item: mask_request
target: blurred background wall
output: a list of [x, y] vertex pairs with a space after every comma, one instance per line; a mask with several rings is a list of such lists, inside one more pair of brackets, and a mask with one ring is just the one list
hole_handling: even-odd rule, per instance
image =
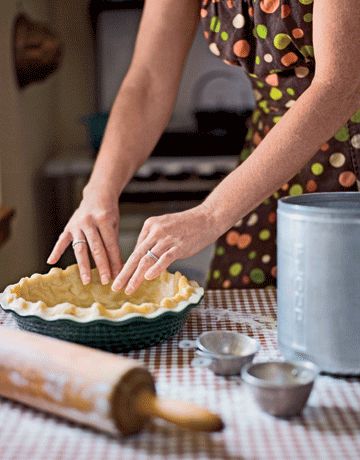
[[[94, 85], [93, 48], [88, 17], [86, 0], [69, 1], [55, 0], [25, 0], [19, 3], [12, 0], [1, 0], [0, 6], [0, 118], [1, 202], [16, 209], [16, 216], [12, 225], [12, 238], [0, 249], [0, 288], [16, 280], [21, 276], [44, 269], [44, 261], [39, 259], [39, 246], [41, 242], [41, 230], [36, 203], [35, 176], [46, 157], [65, 147], [84, 144], [85, 132], [78, 122], [79, 129], [74, 129], [74, 123], [85, 113], [92, 112], [94, 104], [93, 91]], [[12, 42], [14, 19], [19, 12], [27, 13], [32, 19], [45, 22], [58, 33], [65, 46], [65, 54], [60, 70], [43, 82], [33, 84], [23, 89], [18, 89], [14, 73], [13, 46]]]

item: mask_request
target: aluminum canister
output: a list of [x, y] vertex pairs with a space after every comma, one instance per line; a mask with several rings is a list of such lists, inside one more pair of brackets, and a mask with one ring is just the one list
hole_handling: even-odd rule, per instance
[[278, 341], [281, 352], [288, 359], [307, 359], [317, 364], [321, 370], [330, 373], [352, 375], [360, 374], [360, 192], [336, 192], [307, 194], [279, 199], [277, 214], [278, 306]]

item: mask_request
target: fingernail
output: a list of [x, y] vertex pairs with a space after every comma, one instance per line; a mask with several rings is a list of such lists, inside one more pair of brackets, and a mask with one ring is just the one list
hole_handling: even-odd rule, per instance
[[51, 257], [50, 256], [47, 260], [47, 264], [51, 264], [53, 262], [50, 262], [54, 259]]
[[119, 291], [121, 288], [118, 283], [115, 284], [114, 282], [111, 287], [111, 290], [115, 292]]
[[101, 277], [101, 281], [103, 285], [105, 285], [109, 283], [110, 279], [108, 275], [102, 275]]
[[90, 277], [86, 275], [84, 275], [81, 277], [83, 285], [86, 285], [90, 283]]
[[134, 288], [131, 286], [127, 286], [125, 290], [125, 294], [127, 295], [131, 295], [134, 291]]
[[123, 288], [124, 286], [124, 281], [120, 279], [116, 281], [116, 285], [114, 282], [114, 284], [117, 290], [119, 290]]
[[145, 273], [144, 278], [147, 280], [151, 280], [153, 276], [154, 275], [150, 272], [151, 273]]

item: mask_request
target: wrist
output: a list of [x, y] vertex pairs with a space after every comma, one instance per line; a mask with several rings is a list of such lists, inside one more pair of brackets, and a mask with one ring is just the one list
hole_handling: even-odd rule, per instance
[[221, 218], [216, 208], [215, 208], [210, 204], [204, 201], [198, 207], [203, 219], [205, 224], [207, 228], [212, 230], [214, 234], [216, 239], [221, 236], [224, 232], [223, 225]]
[[118, 201], [122, 190], [116, 190], [112, 187], [107, 187], [102, 184], [97, 184], [90, 181], [85, 185], [82, 194], [84, 200], [95, 195], [97, 198], [101, 198], [104, 201], [113, 203]]

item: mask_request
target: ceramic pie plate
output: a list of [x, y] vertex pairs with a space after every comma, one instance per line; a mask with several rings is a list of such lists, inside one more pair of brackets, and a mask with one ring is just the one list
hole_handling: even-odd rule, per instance
[[[74, 316], [70, 314], [64, 313], [46, 317], [41, 310], [33, 308], [20, 309], [13, 306], [9, 300], [9, 292], [15, 285], [9, 286], [0, 296], [0, 306], [6, 312], [12, 314], [20, 329], [45, 335], [113, 352], [125, 352], [145, 348], [156, 345], [168, 339], [180, 331], [192, 309], [200, 303], [203, 297], [204, 291], [196, 282], [188, 281], [192, 288], [186, 299], [182, 299], [171, 306], [158, 306], [153, 311], [146, 313], [129, 312], [118, 318], [110, 318], [101, 316], [84, 318]], [[47, 275], [36, 275], [24, 280], [30, 280], [34, 277], [46, 277]], [[104, 289], [98, 285], [97, 290]], [[174, 276], [168, 273], [164, 276]]]

